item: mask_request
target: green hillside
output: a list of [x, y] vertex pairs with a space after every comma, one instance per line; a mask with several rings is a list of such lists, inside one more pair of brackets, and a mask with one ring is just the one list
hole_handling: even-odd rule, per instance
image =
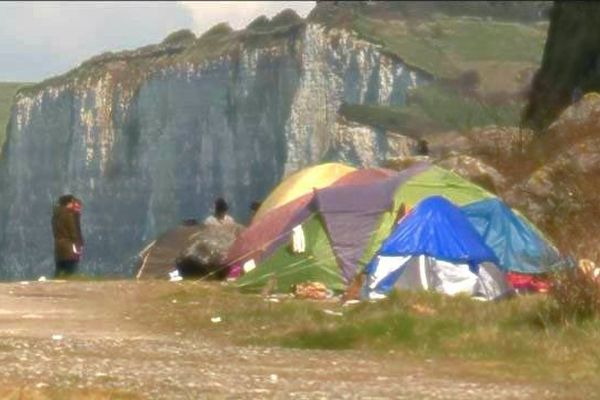
[[6, 82], [0, 82], [0, 149], [4, 143], [6, 131], [14, 96], [19, 88], [25, 85], [24, 83]]
[[517, 125], [524, 105], [524, 95], [529, 81], [540, 64], [548, 28], [548, 23], [540, 11], [549, 5], [543, 2], [508, 2], [509, 7], [498, 7], [492, 2], [458, 2], [453, 5], [443, 2], [388, 2], [369, 6], [362, 3], [344, 3], [343, 8], [328, 4], [318, 7], [308, 18], [331, 27], [351, 30], [363, 39], [380, 45], [383, 51], [432, 76], [435, 82], [428, 87], [421, 87], [411, 92], [407, 107], [392, 107], [369, 105], [344, 105], [339, 112], [348, 119], [408, 134], [420, 135], [427, 132], [453, 130], [464, 131], [481, 125]]

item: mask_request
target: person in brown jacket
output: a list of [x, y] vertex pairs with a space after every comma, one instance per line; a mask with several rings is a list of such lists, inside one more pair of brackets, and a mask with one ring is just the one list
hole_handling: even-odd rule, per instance
[[76, 272], [83, 244], [79, 223], [78, 206], [82, 203], [72, 195], [64, 195], [59, 198], [58, 205], [55, 206], [52, 218], [52, 225], [55, 247], [55, 256], [56, 266], [55, 277], [60, 277], [72, 275]]

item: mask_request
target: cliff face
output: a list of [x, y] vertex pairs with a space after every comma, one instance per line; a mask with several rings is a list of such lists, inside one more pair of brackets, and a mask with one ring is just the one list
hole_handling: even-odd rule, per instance
[[537, 129], [544, 129], [550, 125], [564, 109], [577, 100], [585, 93], [600, 90], [600, 4], [593, 2], [555, 2], [550, 14], [550, 26], [541, 67], [535, 77], [529, 97], [529, 103], [522, 118], [526, 124]]
[[336, 115], [341, 103], [403, 105], [408, 89], [426, 83], [430, 78], [380, 50], [376, 45], [356, 38], [345, 30], [326, 29], [317, 23], [299, 24], [282, 31], [272, 40], [255, 43], [248, 38], [226, 39], [229, 44], [218, 53], [194, 58], [192, 51], [204, 45], [201, 39], [194, 44], [163, 45], [124, 55], [104, 55], [61, 78], [20, 93], [14, 106], [0, 163], [0, 278], [28, 278], [51, 274], [54, 269], [50, 225], [51, 205], [60, 194], [71, 192], [84, 200], [83, 230], [86, 241], [84, 272], [114, 275], [131, 275], [132, 258], [143, 243], [187, 217], [203, 218], [209, 212], [214, 198], [223, 194], [229, 201], [235, 217], [244, 220], [250, 201], [262, 199], [286, 173], [321, 160], [349, 160], [369, 166], [386, 156], [411, 151], [410, 142], [370, 128], [350, 136], [336, 133], [341, 123]]

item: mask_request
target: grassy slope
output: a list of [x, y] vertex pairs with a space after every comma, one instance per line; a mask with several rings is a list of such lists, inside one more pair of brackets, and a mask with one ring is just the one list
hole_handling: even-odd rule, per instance
[[0, 149], [5, 139], [6, 129], [10, 115], [11, 108], [13, 103], [13, 99], [18, 89], [24, 85], [23, 83], [7, 82], [0, 82]]
[[[551, 323], [545, 311], [549, 304], [545, 296], [525, 296], [495, 303], [482, 303], [463, 297], [449, 297], [425, 292], [399, 293], [384, 301], [343, 307], [336, 301], [306, 301], [285, 298], [276, 303], [263, 300], [261, 296], [244, 295], [221, 285], [184, 282], [176, 293], [143, 305], [134, 311], [154, 330], [179, 331], [194, 337], [208, 337], [231, 344], [312, 348], [337, 350], [352, 349], [394, 358], [399, 362], [421, 362], [432, 359], [436, 366], [434, 373], [493, 382], [518, 382], [565, 390], [573, 398], [584, 398], [586, 393], [600, 390], [596, 374], [600, 359], [596, 344], [600, 338], [598, 321], [562, 326]], [[221, 324], [210, 323], [213, 316], [221, 316]], [[328, 315], [326, 309], [343, 315]]]
[[[480, 64], [485, 62], [516, 63], [533, 66], [537, 65], [541, 59], [546, 33], [546, 25], [530, 25], [473, 18], [437, 16], [430, 20], [416, 21], [386, 21], [358, 16], [353, 28], [364, 37], [382, 44], [384, 48], [402, 58], [409, 64], [417, 66], [441, 78], [456, 78], [461, 71], [473, 68], [477, 70]], [[480, 71], [483, 75], [486, 71]]]
[[[393, 107], [386, 114], [402, 112], [410, 120], [403, 123], [412, 127], [423, 125], [426, 129], [451, 130], [467, 130], [477, 126], [493, 124], [500, 125], [517, 125], [524, 102], [516, 93], [524, 87], [526, 76], [537, 68], [541, 59], [547, 28], [546, 23], [528, 24], [488, 20], [479, 18], [436, 16], [430, 19], [410, 21], [377, 19], [355, 14], [351, 26], [362, 38], [381, 44], [384, 50], [399, 57], [409, 64], [433, 74], [438, 81], [459, 81], [465, 73], [475, 71], [479, 81], [472, 86], [474, 95], [459, 94], [455, 87], [436, 83], [430, 88], [421, 88], [414, 91], [411, 105], [398, 110]], [[368, 110], [357, 111], [358, 117], [346, 112], [346, 117], [359, 121]], [[494, 95], [501, 98], [500, 102], [491, 100]], [[379, 114], [384, 112], [380, 107]]]

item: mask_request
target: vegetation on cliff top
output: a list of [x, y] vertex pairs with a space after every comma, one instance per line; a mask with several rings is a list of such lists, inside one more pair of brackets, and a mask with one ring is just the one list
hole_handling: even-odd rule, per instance
[[24, 95], [32, 95], [49, 86], [70, 83], [86, 83], [89, 79], [93, 81], [109, 73], [113, 76], [114, 84], [118, 83], [126, 89], [134, 90], [154, 72], [168, 66], [189, 63], [196, 64], [225, 55], [235, 56], [241, 47], [256, 47], [269, 46], [287, 39], [293, 32], [303, 26], [304, 22], [293, 10], [284, 10], [269, 21], [265, 16], [261, 23], [252, 23], [246, 30], [234, 31], [226, 22], [216, 25], [197, 38], [188, 30], [182, 30], [171, 33], [159, 44], [146, 46], [133, 50], [128, 50], [115, 53], [107, 52], [91, 58], [76, 68], [62, 75], [50, 78], [38, 84], [21, 88], [18, 92]]
[[[348, 28], [366, 40], [381, 44], [386, 51], [400, 58], [410, 65], [428, 72], [439, 78], [455, 79], [466, 70], [475, 70], [481, 75], [483, 89], [512, 88], [515, 75], [537, 66], [541, 57], [546, 28], [544, 24], [521, 24], [513, 21], [539, 21], [544, 19], [540, 16], [547, 2], [532, 2], [524, 6], [516, 2], [508, 2], [502, 7], [495, 6], [493, 2], [482, 2], [478, 5], [470, 2], [450, 6], [445, 2], [433, 2], [426, 4], [411, 2], [387, 2], [368, 4], [363, 3], [327, 2], [318, 5], [308, 18], [308, 22], [317, 22], [330, 27]], [[108, 52], [92, 58], [66, 74], [49, 79], [37, 85], [21, 90], [23, 94], [31, 94], [49, 85], [57, 85], [73, 80], [102, 77], [108, 70], [120, 69], [116, 63], [127, 62], [127, 70], [119, 74], [119, 80], [126, 86], [136, 87], [138, 83], [160, 67], [188, 62], [197, 63], [226, 54], [234, 55], [241, 46], [251, 47], [270, 46], [275, 42], [288, 39], [291, 34], [306, 22], [293, 11], [288, 9], [269, 19], [263, 16], [256, 18], [242, 31], [234, 31], [226, 24], [217, 25], [198, 38], [187, 29], [173, 32], [159, 44], [116, 53]], [[488, 18], [463, 18], [470, 15]]]
[[[444, 2], [419, 3], [415, 2], [352, 3], [342, 2], [324, 2], [317, 5], [306, 21], [325, 24], [328, 28], [341, 28], [351, 30], [360, 38], [381, 45], [383, 50], [413, 67], [429, 73], [437, 79], [432, 88], [415, 89], [408, 107], [354, 106], [342, 110], [342, 114], [352, 120], [406, 133], [428, 130], [467, 130], [480, 124], [517, 125], [519, 118], [519, 110], [523, 105], [522, 94], [541, 59], [547, 27], [544, 11], [549, 2], [509, 2], [503, 7], [497, 7], [494, 2], [461, 2], [457, 5]], [[284, 43], [306, 23], [293, 10], [285, 10], [271, 19], [260, 15], [243, 30], [235, 31], [227, 24], [218, 24], [197, 38], [190, 30], [182, 30], [171, 33], [159, 44], [116, 53], [108, 52], [92, 58], [67, 74], [47, 80], [37, 85], [21, 89], [22, 94], [31, 94], [51, 84], [94, 81], [110, 73], [114, 81], [132, 92], [155, 71], [168, 66], [189, 63], [196, 64], [225, 55], [235, 58], [243, 47], [249, 48], [267, 47]], [[454, 89], [465, 77], [474, 77], [475, 81], [468, 92]]]
[[13, 103], [14, 97], [19, 88], [23, 87], [25, 84], [23, 83], [11, 82], [0, 82], [0, 151], [5, 139], [6, 129], [10, 115], [11, 110]]

